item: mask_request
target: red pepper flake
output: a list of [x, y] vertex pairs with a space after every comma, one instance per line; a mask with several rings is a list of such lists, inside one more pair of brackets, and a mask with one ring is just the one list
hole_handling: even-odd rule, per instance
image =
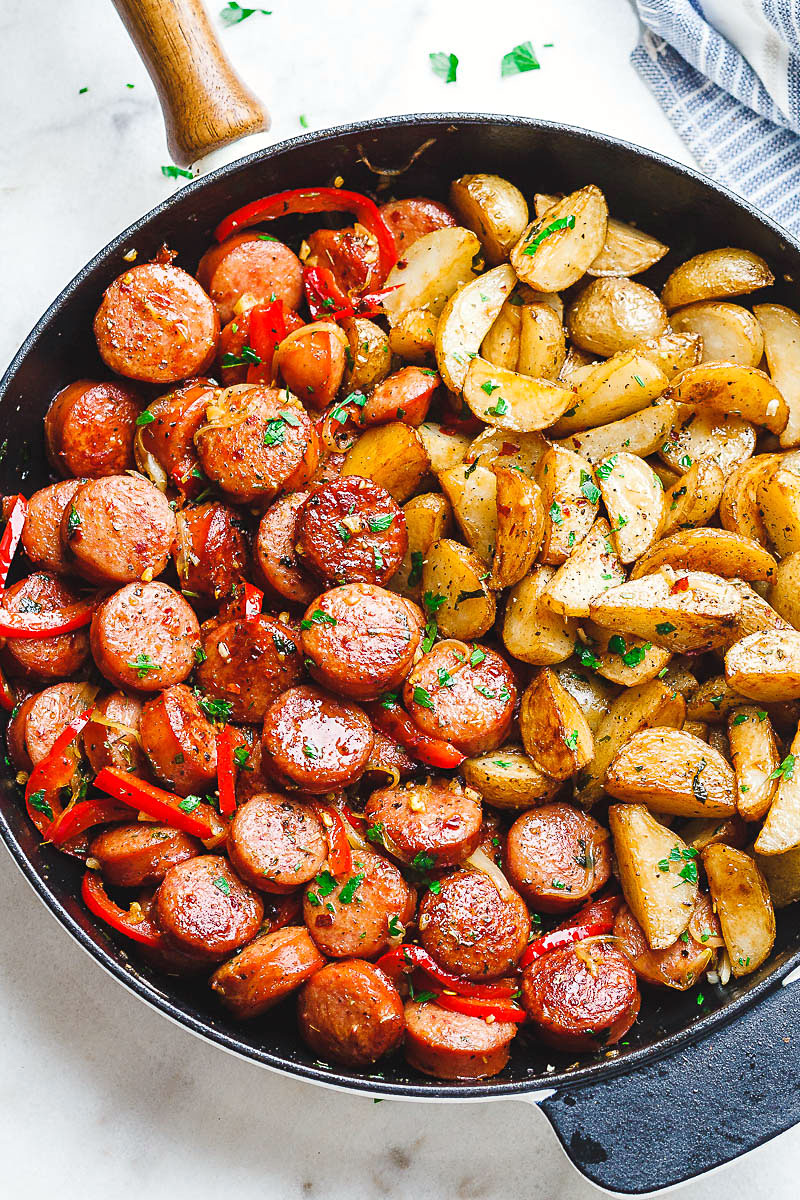
[[670, 594], [678, 593], [687, 591], [689, 588], [689, 583], [688, 576], [682, 576], [676, 580], [670, 589]]

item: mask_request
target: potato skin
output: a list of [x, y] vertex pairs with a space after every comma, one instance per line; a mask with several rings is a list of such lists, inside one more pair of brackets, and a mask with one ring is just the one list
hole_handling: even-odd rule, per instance
[[566, 320], [567, 331], [572, 341], [582, 349], [606, 357], [631, 348], [643, 339], [658, 337], [667, 330], [667, 311], [658, 296], [647, 287], [628, 278], [609, 277], [593, 279], [567, 309]]

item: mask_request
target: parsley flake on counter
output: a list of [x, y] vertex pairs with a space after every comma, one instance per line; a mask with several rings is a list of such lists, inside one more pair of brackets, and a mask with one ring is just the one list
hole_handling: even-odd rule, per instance
[[272, 10], [268, 10], [261, 8], [248, 8], [242, 6], [234, 0], [229, 0], [228, 4], [222, 9], [219, 15], [221, 21], [224, 26], [229, 27], [239, 24], [255, 14], [268, 15], [272, 15]]
[[511, 51], [504, 55], [501, 61], [501, 78], [540, 69], [540, 64], [535, 55], [531, 41], [528, 41], [516, 45]]
[[170, 179], [185, 178], [190, 179], [195, 178], [190, 170], [179, 167], [173, 164], [161, 165], [161, 172], [163, 176]]
[[433, 73], [446, 84], [456, 82], [459, 60], [455, 53], [435, 52], [429, 54], [429, 59]]

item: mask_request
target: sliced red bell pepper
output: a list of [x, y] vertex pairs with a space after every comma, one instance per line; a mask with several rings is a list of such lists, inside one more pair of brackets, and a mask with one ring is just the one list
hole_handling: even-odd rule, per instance
[[554, 950], [594, 937], [610, 933], [613, 928], [613, 917], [590, 922], [584, 925], [573, 926], [554, 930], [538, 938], [527, 947], [520, 960], [519, 965], [523, 969], [535, 960], [544, 956]]
[[328, 843], [328, 866], [331, 874], [337, 877], [349, 874], [352, 870], [352, 854], [343, 821], [335, 807], [313, 800], [312, 805], [324, 827]]
[[398, 258], [395, 241], [376, 204], [363, 194], [332, 187], [320, 188], [294, 189], [274, 194], [252, 202], [236, 210], [220, 223], [215, 231], [215, 237], [220, 242], [242, 229], [266, 221], [292, 214], [310, 214], [328, 212], [351, 212], [360, 224], [375, 237], [378, 247], [378, 265], [382, 281]]
[[92, 827], [96, 825], [119, 821], [130, 820], [134, 815], [129, 805], [116, 800], [106, 798], [84, 799], [68, 806], [53, 823], [49, 831], [49, 840], [58, 847]]
[[500, 1022], [523, 1023], [527, 1018], [527, 1013], [523, 1008], [510, 1002], [505, 1003], [458, 995], [438, 994], [435, 1001], [444, 1009], [484, 1019], [490, 1018]]
[[496, 1000], [510, 997], [517, 989], [517, 983], [511, 980], [483, 983], [475, 983], [454, 974], [441, 967], [425, 949], [419, 946], [403, 944], [393, 949], [378, 959], [375, 965], [395, 979], [401, 974], [419, 968], [444, 987], [460, 995], [486, 1000]]
[[2, 669], [0, 669], [0, 707], [8, 712], [12, 712], [16, 706], [16, 698], [13, 690], [8, 682]]
[[275, 300], [268, 304], [258, 305], [249, 311], [248, 342], [253, 352], [260, 358], [261, 362], [250, 366], [247, 373], [247, 383], [271, 382], [275, 349], [287, 333], [283, 302], [279, 300]]
[[109, 898], [99, 875], [92, 871], [87, 871], [83, 878], [81, 890], [82, 899], [90, 911], [117, 931], [142, 944], [156, 946], [161, 944], [162, 934], [148, 918], [144, 917], [140, 920], [136, 920], [130, 911], [122, 909]]
[[80, 601], [56, 611], [35, 614], [25, 613], [11, 613], [0, 607], [0, 637], [18, 640], [41, 640], [68, 633], [85, 626], [89, 624], [99, 601], [95, 599]]
[[78, 761], [77, 757], [68, 751], [90, 720], [95, 710], [93, 705], [66, 726], [56, 739], [49, 754], [34, 766], [26, 784], [25, 799], [28, 815], [39, 832], [48, 838], [54, 821], [62, 815], [63, 808], [58, 791], [72, 781]]
[[234, 750], [238, 742], [238, 736], [236, 730], [227, 723], [216, 735], [217, 769], [219, 802], [220, 812], [224, 815], [232, 815], [236, 809], [236, 800], [235, 789], [236, 773], [234, 755]]
[[95, 779], [95, 787], [158, 821], [164, 821], [188, 834], [204, 839], [217, 837], [224, 827], [211, 806], [193, 797], [182, 798], [123, 771], [103, 767]]
[[427, 765], [440, 769], [455, 769], [464, 761], [466, 756], [449, 742], [422, 733], [410, 718], [398, 704], [387, 700], [369, 703], [365, 707], [370, 720], [375, 728], [395, 740], [407, 749], [411, 755]]
[[0, 542], [0, 594], [4, 591], [12, 559], [19, 544], [27, 513], [27, 500], [20, 494], [14, 497]]

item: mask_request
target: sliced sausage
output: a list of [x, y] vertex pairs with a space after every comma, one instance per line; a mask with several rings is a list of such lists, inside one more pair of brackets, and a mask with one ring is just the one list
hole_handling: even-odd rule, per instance
[[300, 993], [298, 1004], [298, 1020], [301, 1036], [318, 1058], [350, 1066], [367, 1066], [397, 1049], [402, 1041], [404, 1029], [403, 1004], [397, 991], [383, 973], [370, 963], [355, 958], [346, 961], [330, 963], [314, 973]]
[[330, 482], [339, 477], [346, 457], [345, 453], [333, 451], [325, 454], [310, 481], [311, 486], [319, 486]]
[[262, 581], [280, 597], [295, 603], [307, 605], [316, 596], [319, 585], [300, 566], [296, 551], [296, 533], [298, 514], [309, 492], [303, 491], [281, 497], [269, 507], [260, 521], [254, 551], [254, 561]]
[[281, 376], [286, 385], [306, 405], [321, 412], [333, 401], [341, 385], [346, 365], [345, 340], [327, 329], [312, 329], [298, 333], [282, 345], [279, 354], [279, 367]]
[[45, 444], [49, 461], [55, 470], [63, 477], [79, 476], [95, 478], [119, 474], [134, 467], [134, 439], [141, 410], [141, 399], [133, 388], [119, 384], [78, 380], [60, 391], [52, 401], [44, 418]]
[[155, 895], [154, 917], [168, 944], [174, 948], [202, 957], [209, 962], [220, 961], [251, 940], [259, 930], [264, 913], [263, 903], [260, 897], [236, 876], [226, 858], [218, 855], [204, 854], [177, 865], [168, 872]]
[[204, 504], [185, 508], [176, 513], [176, 566], [183, 589], [207, 600], [219, 601], [233, 592], [247, 576], [249, 557], [247, 541], [237, 512], [216, 500]]
[[510, 890], [504, 897], [490, 877], [477, 871], [461, 870], [441, 880], [439, 892], [427, 891], [421, 903], [418, 924], [423, 947], [446, 969], [473, 980], [497, 978], [513, 970], [527, 945], [531, 928], [530, 916], [522, 898]]
[[197, 495], [206, 485], [194, 444], [194, 435], [205, 419], [206, 405], [216, 386], [210, 378], [189, 379], [155, 400], [137, 419], [138, 430], [134, 445], [136, 459], [140, 470], [151, 478], [156, 479], [161, 471], [169, 482], [177, 486], [185, 497]]
[[691, 922], [688, 930], [667, 949], [652, 950], [641, 927], [626, 904], [621, 907], [614, 924], [614, 935], [618, 940], [618, 947], [626, 955], [640, 979], [647, 983], [683, 991], [697, 983], [708, 966], [718, 942], [719, 926], [706, 896], [699, 896], [695, 911], [705, 911], [708, 915], [698, 922]]
[[611, 852], [609, 833], [587, 813], [568, 803], [557, 802], [526, 811], [514, 823], [508, 833], [505, 860], [506, 872], [511, 882], [534, 908], [550, 913], [560, 913], [576, 907], [607, 883], [611, 873]]
[[[87, 683], [63, 682], [49, 687], [29, 698], [24, 702], [9, 728], [9, 749], [16, 765], [24, 770], [29, 770], [49, 755], [57, 738], [72, 721], [90, 707], [97, 689]], [[76, 741], [70, 751], [77, 758], [80, 752], [80, 742]]]
[[299, 510], [297, 526], [297, 548], [304, 566], [329, 583], [342, 584], [351, 583], [384, 584], [395, 574], [407, 550], [408, 540], [405, 516], [386, 489], [366, 479], [353, 475], [340, 477], [312, 492]]
[[424, 624], [422, 612], [414, 603], [375, 585], [356, 583], [335, 588], [320, 596], [310, 604], [301, 623], [303, 651], [310, 674], [334, 691], [356, 699], [373, 699], [400, 685], [408, 672], [420, 642]]
[[421, 1003], [411, 1000], [405, 1004], [406, 1034], [404, 1052], [409, 1065], [425, 1074], [443, 1079], [460, 1080], [489, 1078], [499, 1073], [508, 1063], [511, 1042], [517, 1031], [515, 1023], [501, 1022], [487, 1023], [485, 1019], [444, 1009], [429, 1001]]
[[262, 746], [264, 766], [274, 776], [311, 794], [321, 794], [348, 786], [359, 778], [368, 763], [373, 742], [372, 728], [363, 710], [354, 705], [341, 701], [317, 688], [301, 686], [291, 688], [278, 697], [265, 714]]
[[117, 475], [87, 482], [78, 489], [62, 515], [61, 538], [66, 558], [73, 570], [95, 583], [127, 583], [145, 576], [151, 579], [165, 570], [175, 541], [176, 527], [175, 516], [165, 496], [154, 486], [139, 475]]
[[233, 958], [217, 969], [211, 977], [210, 985], [224, 1006], [239, 1020], [252, 1019], [262, 1015], [305, 982], [318, 970], [325, 965], [325, 961], [304, 927], [289, 926], [256, 938]]
[[207, 423], [199, 428], [195, 436], [195, 444], [204, 472], [236, 503], [268, 502], [283, 490], [292, 490], [303, 486], [316, 469], [320, 446], [314, 426], [297, 399], [290, 392], [259, 385], [239, 385], [216, 394], [206, 410]]
[[32, 563], [54, 573], [63, 574], [69, 573], [70, 565], [65, 555], [61, 537], [61, 522], [64, 512], [86, 479], [70, 479], [53, 484], [38, 491], [29, 499], [27, 512], [21, 540], [23, 549]]
[[216, 785], [217, 761], [215, 731], [191, 689], [184, 684], [177, 684], [167, 688], [157, 696], [147, 701], [142, 708], [140, 728], [142, 746], [157, 777], [182, 796], [208, 791]]
[[139, 736], [139, 728], [142, 710], [142, 702], [140, 698], [116, 691], [98, 701], [96, 707], [98, 715], [106, 719], [111, 725], [92, 720], [85, 728], [83, 736], [84, 748], [91, 767], [96, 772], [107, 767], [139, 775], [147, 772], [147, 758], [142, 748]]
[[104, 676], [120, 689], [144, 692], [154, 692], [187, 679], [195, 663], [195, 653], [200, 645], [200, 632], [197, 618], [187, 601], [172, 588], [161, 582], [131, 583], [109, 596], [96, 610], [91, 624], [90, 641], [95, 662]]
[[10, 763], [19, 770], [30, 772], [32, 767], [25, 740], [26, 725], [28, 716], [37, 698], [37, 693], [28, 696], [14, 707], [6, 728], [6, 744]]
[[147, 383], [170, 383], [203, 373], [213, 363], [219, 332], [219, 319], [213, 304], [199, 283], [184, 271], [170, 264], [151, 262], [128, 269], [108, 286], [94, 320], [94, 332], [100, 354], [106, 364], [117, 374]]
[[[89, 639], [87, 629], [79, 629], [74, 632], [43, 639], [23, 639], [9, 638], [6, 642], [3, 656], [11, 674], [21, 673], [48, 680], [70, 676], [81, 668], [89, 656]], [[45, 612], [56, 612], [79, 601], [79, 594], [55, 576], [38, 571], [9, 588], [3, 595], [3, 608], [14, 614], [35, 614]]]
[[201, 841], [167, 825], [146, 823], [131, 823], [106, 829], [93, 838], [89, 847], [90, 856], [98, 860], [105, 881], [115, 887], [143, 887], [160, 883], [171, 868], [203, 853]]
[[365, 231], [350, 227], [339, 230], [321, 229], [314, 232], [306, 239], [311, 253], [306, 260], [306, 266], [319, 266], [331, 270], [339, 287], [346, 292], [367, 290], [381, 281], [378, 272], [378, 250], [377, 241]]
[[229, 829], [228, 852], [233, 866], [242, 879], [258, 890], [282, 894], [305, 884], [320, 871], [327, 857], [328, 847], [325, 832], [320, 821], [308, 805], [275, 793], [261, 792], [248, 800], [237, 809]]
[[524, 971], [522, 983], [523, 1003], [542, 1040], [557, 1049], [570, 1052], [595, 1050], [615, 1044], [631, 1027], [639, 1010], [640, 996], [635, 973], [627, 958], [609, 942], [591, 940], [555, 950], [536, 960]]
[[409, 778], [420, 770], [420, 766], [398, 742], [376, 729], [374, 733], [374, 740], [369, 762], [363, 778], [366, 785], [375, 788], [387, 785], [387, 780], [392, 786], [405, 779]]
[[419, 238], [438, 229], [457, 225], [458, 221], [450, 209], [439, 202], [423, 197], [391, 201], [381, 206], [380, 213], [393, 235], [398, 252], [401, 256]]
[[355, 956], [371, 958], [387, 951], [392, 938], [397, 939], [405, 925], [413, 919], [416, 905], [416, 895], [395, 866], [382, 856], [364, 850], [353, 853], [353, 869], [346, 878], [334, 881], [328, 873], [306, 887], [303, 909], [305, 923], [314, 941], [323, 953], [332, 958]]
[[481, 808], [477, 792], [464, 788], [458, 779], [432, 779], [379, 790], [370, 795], [364, 814], [372, 826], [377, 826], [386, 847], [394, 856], [422, 871], [458, 865], [477, 848], [481, 835]]
[[426, 419], [432, 397], [440, 382], [438, 374], [432, 370], [411, 365], [404, 367], [390, 375], [374, 388], [361, 412], [361, 423], [368, 426], [393, 421], [401, 421], [412, 426], [418, 426]]
[[205, 252], [198, 265], [197, 278], [213, 301], [222, 322], [229, 322], [233, 318], [236, 305], [244, 297], [254, 304], [264, 304], [276, 299], [282, 300], [290, 309], [297, 309], [303, 297], [302, 263], [290, 248], [270, 235], [250, 230], [234, 235]]
[[474, 755], [495, 749], [505, 741], [510, 730], [517, 693], [513, 673], [503, 658], [490, 648], [448, 639], [437, 644], [415, 664], [408, 675], [403, 690], [404, 705], [417, 726], [427, 734], [449, 741], [467, 755]]
[[231, 705], [231, 716], [235, 720], [253, 723], [262, 721], [269, 706], [281, 693], [295, 684], [302, 673], [302, 657], [297, 637], [289, 626], [266, 613], [250, 619], [236, 617], [227, 621], [209, 621], [203, 628], [203, 652], [205, 656], [197, 670], [197, 680], [201, 687], [211, 695], [226, 701]]

